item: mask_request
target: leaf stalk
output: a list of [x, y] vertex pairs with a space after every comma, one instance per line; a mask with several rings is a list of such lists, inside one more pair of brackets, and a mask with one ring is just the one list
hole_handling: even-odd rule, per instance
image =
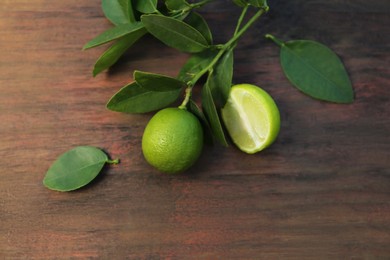
[[271, 40], [275, 43], [280, 47], [282, 47], [284, 44], [284, 42], [283, 42], [274, 36], [270, 34], [266, 34], [265, 37], [266, 38]]
[[235, 35], [237, 34], [241, 25], [246, 14], [248, 9], [249, 9], [249, 5], [246, 5], [243, 9], [238, 21], [234, 34]]
[[106, 163], [111, 164], [119, 164], [120, 161], [118, 157], [117, 159], [113, 160], [107, 160]]
[[248, 29], [266, 12], [268, 11], [268, 6], [267, 8], [263, 8], [257, 11], [247, 23], [240, 29], [239, 29], [246, 14], [249, 6], [248, 4], [246, 7], [244, 7], [237, 24], [235, 32], [232, 38], [226, 43], [222, 45], [217, 46], [220, 50], [211, 62], [202, 70], [196, 74], [194, 76], [191, 81], [187, 83], [188, 86], [185, 93], [185, 97], [182, 103], [178, 108], [185, 108], [189, 101], [192, 94], [192, 90], [198, 80], [205, 74], [212, 71], [214, 67], [222, 56], [224, 55], [224, 53], [233, 48], [234, 48], [237, 42]]
[[188, 86], [185, 91], [185, 97], [182, 103], [178, 108], [181, 109], [186, 109], [186, 107], [188, 103], [189, 102], [192, 95], [192, 90], [193, 86]]
[[268, 8], [264, 9], [262, 8], [254, 14], [252, 18], [239, 30], [234, 35], [225, 45], [225, 48], [228, 49], [235, 44], [250, 27], [266, 12], [268, 11]]

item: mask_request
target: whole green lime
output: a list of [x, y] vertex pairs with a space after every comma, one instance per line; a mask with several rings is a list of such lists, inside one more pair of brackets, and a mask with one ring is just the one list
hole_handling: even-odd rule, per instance
[[179, 173], [184, 171], [194, 164], [199, 157], [203, 147], [203, 131], [200, 123], [196, 116], [184, 109], [178, 108], [165, 108], [154, 115], [147, 125], [144, 132], [142, 140], [142, 151], [147, 162], [162, 172], [173, 174]]

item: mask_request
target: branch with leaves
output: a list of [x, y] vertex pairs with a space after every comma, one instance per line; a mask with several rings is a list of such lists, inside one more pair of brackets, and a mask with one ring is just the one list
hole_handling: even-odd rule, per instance
[[[146, 34], [150, 34], [167, 46], [174, 48], [181, 52], [190, 53], [190, 57], [178, 73], [177, 78], [150, 72], [134, 71], [133, 81], [122, 88], [108, 101], [107, 108], [113, 111], [127, 113], [145, 113], [162, 109], [177, 101], [183, 95], [183, 99], [179, 108], [189, 111], [199, 119], [205, 131], [215, 140], [224, 146], [228, 145], [219, 111], [225, 105], [232, 87], [234, 56], [234, 50], [247, 30], [270, 10], [266, 0], [231, 0], [242, 10], [231, 38], [226, 43], [220, 44], [213, 43], [213, 35], [206, 21], [198, 10], [213, 1], [211, 0], [192, 1], [180, 0], [102, 0], [102, 9], [107, 19], [112, 22], [113, 27], [103, 32], [85, 45], [84, 50], [110, 43], [112, 44], [97, 60], [93, 69], [93, 75], [95, 76], [114, 65], [122, 55]], [[352, 86], [344, 65], [335, 53], [327, 47], [317, 42], [305, 40], [295, 40], [284, 42], [272, 35], [268, 34], [264, 36], [276, 43], [280, 48], [280, 56], [282, 68], [289, 81], [302, 92], [316, 99], [329, 102], [342, 103], [351, 103], [354, 99], [354, 94]], [[198, 87], [199, 80], [205, 76], [206, 81], [201, 90], [201, 107], [192, 98], [193, 87]]]
[[[233, 77], [234, 49], [243, 35], [269, 8], [265, 0], [233, 0], [235, 4], [243, 9], [237, 22], [236, 29], [231, 39], [223, 44], [214, 44], [212, 34], [206, 21], [196, 10], [212, 1], [202, 1], [190, 3], [184, 0], [167, 0], [160, 3], [156, 0], [102, 0], [102, 7], [106, 17], [116, 26], [99, 35], [84, 46], [86, 49], [110, 42], [115, 41], [97, 61], [93, 71], [95, 75], [112, 66], [128, 48], [145, 34], [149, 33], [168, 46], [192, 55], [183, 67], [176, 78], [145, 72], [135, 71], [133, 77], [135, 81], [124, 87], [110, 99], [107, 105], [108, 109], [119, 112], [130, 113], [143, 113], [158, 110], [169, 105], [177, 100], [185, 88], [185, 97], [180, 107], [187, 107], [190, 111], [199, 116], [204, 124], [209, 126], [215, 139], [223, 145], [227, 144], [217, 110], [224, 105], [228, 97]], [[347, 73], [340, 59], [327, 47], [317, 42], [302, 40], [283, 42], [268, 33], [266, 37], [274, 41], [281, 49], [281, 62], [284, 73], [293, 85], [304, 93], [314, 98], [326, 101], [340, 103], [349, 103], [353, 101], [353, 90]], [[192, 90], [200, 78], [207, 74], [206, 84], [202, 87], [202, 106], [201, 110], [191, 99]], [[255, 9], [254, 14], [248, 18], [249, 8]]]

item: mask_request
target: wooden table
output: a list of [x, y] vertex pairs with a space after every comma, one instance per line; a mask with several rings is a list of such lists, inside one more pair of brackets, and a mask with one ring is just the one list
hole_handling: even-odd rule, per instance
[[[99, 0], [69, 0], [63, 1], [41, 0], [2, 0], [0, 10], [0, 259], [390, 259], [390, 54], [390, 5], [388, 0], [320, 0], [270, 1], [271, 11], [246, 33], [236, 49], [234, 83], [248, 82], [261, 86], [272, 95], [280, 108], [282, 121], [280, 135], [272, 147], [256, 155], [245, 155], [234, 147], [207, 146], [197, 164], [185, 174], [178, 176], [163, 175], [149, 166], [142, 157], [141, 138], [144, 127], [152, 115], [126, 115], [105, 110], [106, 101], [121, 87], [132, 80], [132, 72], [136, 69], [175, 76], [188, 56], [166, 47], [149, 36], [135, 45], [113, 69], [94, 78], [91, 74], [93, 64], [105, 47], [82, 52], [81, 48], [88, 40], [111, 26], [102, 13]], [[292, 87], [281, 71], [277, 47], [263, 36], [269, 32], [283, 39], [313, 39], [328, 45], [340, 56], [348, 69], [356, 95], [356, 101], [349, 105], [330, 104], [309, 98]], [[98, 146], [122, 161], [119, 165], [107, 167], [96, 181], [79, 191], [67, 193], [54, 192], [43, 187], [42, 180], [51, 163], [62, 153], [78, 145]], [[240, 10], [228, 1], [220, 0], [201, 10], [215, 33], [216, 41], [222, 43], [229, 39]]]

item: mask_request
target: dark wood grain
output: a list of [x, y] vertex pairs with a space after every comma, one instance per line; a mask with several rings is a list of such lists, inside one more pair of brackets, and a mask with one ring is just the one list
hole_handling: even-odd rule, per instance
[[[327, 1], [289, 0], [270, 1], [271, 11], [244, 36], [235, 53], [235, 83], [247, 82], [262, 86], [274, 97], [281, 111], [282, 122], [280, 135], [272, 147], [257, 155], [245, 155], [233, 147], [206, 147], [200, 160], [191, 170], [180, 176], [165, 176], [152, 169], [143, 159], [140, 145], [143, 130], [151, 115], [126, 115], [106, 111], [105, 105], [110, 96], [131, 80], [132, 71], [136, 69], [175, 75], [188, 56], [161, 45], [150, 36], [135, 45], [113, 69], [94, 78], [91, 74], [93, 63], [106, 47], [82, 52], [83, 44], [111, 25], [103, 17], [99, 1], [3, 0], [0, 6], [0, 198], [0, 259], [291, 259], [390, 259], [390, 253], [390, 45], [390, 5], [388, 1], [338, 0]], [[356, 95], [356, 101], [350, 105], [336, 105], [313, 100], [291, 87], [280, 69], [277, 46], [263, 38], [265, 33], [271, 33], [283, 39], [313, 39], [328, 45], [340, 56], [348, 69]], [[70, 193], [53, 192], [42, 187], [42, 179], [49, 166], [58, 155], [75, 146], [88, 144], [103, 148], [113, 157], [121, 157], [121, 165], [107, 167], [99, 178], [86, 188]], [[230, 2], [221, 0], [202, 10], [219, 42], [225, 42], [230, 36], [239, 12]]]

